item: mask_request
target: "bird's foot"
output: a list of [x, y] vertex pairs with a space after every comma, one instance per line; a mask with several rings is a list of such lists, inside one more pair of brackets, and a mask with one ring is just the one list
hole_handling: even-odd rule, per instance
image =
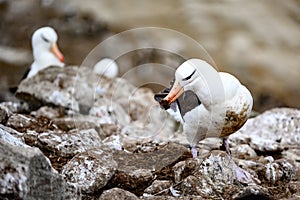
[[192, 147], [191, 149], [192, 157], [195, 158], [199, 155], [198, 154], [196, 147]]
[[237, 178], [237, 180], [242, 183], [248, 184], [250, 183], [254, 183], [254, 182], [250, 173], [243, 169], [237, 166], [235, 167], [235, 171]]
[[180, 195], [180, 191], [174, 189], [172, 185], [169, 189], [170, 189], [170, 191], [174, 197], [179, 197]]

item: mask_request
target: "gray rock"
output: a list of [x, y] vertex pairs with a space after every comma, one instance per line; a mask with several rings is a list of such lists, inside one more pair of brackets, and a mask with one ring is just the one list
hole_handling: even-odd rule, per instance
[[35, 118], [35, 117], [29, 115], [19, 114], [12, 114], [9, 118], [6, 124], [6, 126], [10, 127], [14, 129], [18, 132], [20, 132], [21, 137], [23, 138], [26, 143], [32, 146], [36, 146], [38, 134], [43, 132], [54, 131], [54, 130], [59, 131], [56, 126], [54, 126], [48, 118], [42, 117]]
[[24, 131], [25, 131], [30, 128], [30, 129], [34, 129], [35, 125], [39, 124], [38, 123], [38, 121], [33, 117], [29, 115], [19, 114], [12, 114], [9, 118], [6, 124], [8, 126], [13, 128], [17, 130]]
[[85, 129], [98, 128], [101, 124], [105, 123], [102, 121], [106, 121], [105, 122], [107, 121], [102, 119], [104, 118], [94, 116], [86, 115], [75, 115], [73, 116], [67, 116], [60, 118], [55, 118], [51, 121], [60, 129], [66, 131], [68, 131], [72, 129], [78, 129], [80, 130]]
[[[129, 124], [131, 119], [129, 115], [122, 106], [115, 102], [105, 97], [99, 97], [95, 103], [94, 103], [89, 112], [89, 115], [95, 116], [101, 119], [101, 124], [118, 124], [124, 126]], [[122, 97], [125, 98], [129, 98], [127, 97]]]
[[1, 102], [0, 105], [0, 109], [3, 111], [1, 111], [4, 115], [4, 111], [6, 113], [7, 117], [9, 117], [14, 113], [18, 113], [27, 112], [29, 109], [28, 104], [23, 102]]
[[[257, 185], [250, 185], [252, 186], [243, 187], [245, 188], [240, 188], [240, 190], [230, 198], [238, 200], [249, 199], [257, 199], [266, 200], [270, 200], [275, 199], [267, 193], [269, 193], [269, 191], [267, 189]], [[228, 196], [229, 198], [231, 197], [229, 196]]]
[[153, 195], [157, 195], [159, 194], [161, 195], [166, 194], [168, 193], [171, 186], [171, 182], [167, 180], [155, 180], [151, 185], [144, 190], [144, 192], [143, 196]]
[[8, 117], [8, 111], [1, 106], [0, 107], [0, 123], [5, 123], [7, 121]]
[[[76, 67], [67, 67], [63, 68], [57, 67], [49, 67], [39, 72], [39, 74], [31, 78], [25, 79], [21, 82], [16, 93], [17, 97], [24, 100], [34, 109], [41, 107], [43, 105], [52, 105], [59, 106], [63, 108], [79, 111], [79, 103], [76, 98], [73, 94], [76, 89], [77, 84], [76, 79], [76, 74], [79, 73], [80, 68]], [[92, 101], [89, 99], [81, 99], [90, 102]], [[86, 89], [85, 92], [91, 92]], [[81, 79], [77, 80], [82, 83]], [[91, 95], [94, 93], [92, 91]], [[87, 97], [90, 95], [86, 95]], [[92, 88], [89, 89], [92, 90]]]
[[114, 135], [112, 134], [116, 134], [120, 132], [120, 131], [117, 125], [115, 124], [100, 124], [99, 129], [98, 127], [98, 132], [101, 139], [106, 139], [104, 138]]
[[30, 115], [24, 114], [17, 114], [13, 113], [9, 118], [6, 124], [6, 126], [12, 127], [13, 128], [21, 132], [25, 133], [29, 130], [32, 130], [38, 132], [42, 132], [50, 130], [56, 130], [58, 129], [57, 126], [53, 125], [53, 124], [50, 119], [47, 118], [42, 116], [40, 117], [35, 117]]
[[210, 154], [191, 159], [177, 163], [173, 168], [176, 186], [175, 189], [179, 190], [179, 194], [190, 195], [197, 195], [203, 198], [220, 198], [225, 190], [229, 185], [233, 188], [236, 181], [235, 165], [225, 152], [214, 150]]
[[119, 200], [123, 199], [130, 200], [138, 200], [139, 198], [135, 195], [134, 194], [122, 189], [118, 188], [114, 188], [107, 190], [102, 193], [99, 199], [100, 200]]
[[178, 161], [191, 156], [191, 155], [188, 149], [178, 144], [170, 143], [159, 149], [152, 152], [146, 153], [127, 153], [123, 151], [116, 151], [113, 156], [115, 161], [118, 163], [118, 168], [116, 173], [112, 179], [109, 184], [113, 187], [119, 187], [133, 192], [138, 195], [142, 195], [144, 191], [147, 187], [151, 185], [151, 182], [156, 175], [156, 179], [162, 179], [173, 175], [170, 175], [172, 166]]
[[120, 152], [123, 148], [123, 147], [120, 140], [120, 136], [118, 135], [112, 135], [108, 137], [103, 140], [103, 144], [104, 144], [109, 148], [115, 150], [119, 150]]
[[69, 161], [63, 168], [61, 173], [65, 180], [76, 188], [81, 192], [86, 193], [93, 193], [104, 187], [114, 174], [117, 167], [117, 163], [113, 159], [111, 150], [102, 147], [102, 148], [93, 149], [82, 153], [78, 154]]
[[62, 111], [60, 109], [52, 107], [46, 106], [44, 106], [40, 108], [36, 111], [31, 112], [31, 115], [33, 115], [37, 117], [45, 117], [51, 119], [58, 118], [62, 115]]
[[[20, 146], [27, 147], [22, 139], [18, 138], [18, 136], [21, 134], [16, 131], [8, 127], [6, 127], [1, 124], [0, 125], [0, 139], [12, 145], [16, 146]], [[17, 137], [15, 137], [16, 135]], [[11, 134], [12, 133], [14, 134]]]
[[247, 144], [240, 144], [242, 145], [238, 145], [232, 148], [231, 149], [231, 155], [234, 157], [241, 159], [247, 159], [247, 160], [256, 158], [257, 156], [256, 152]]
[[39, 149], [30, 147], [26, 145], [16, 146], [8, 143], [1, 139], [0, 140], [0, 160], [1, 158], [0, 169], [1, 172], [0, 177], [0, 195], [5, 199], [42, 199], [46, 197], [49, 199], [58, 199], [73, 198], [76, 196], [67, 192], [67, 187], [66, 183], [62, 178], [51, 166], [49, 161]]
[[97, 132], [93, 129], [89, 129], [83, 130], [74, 129], [68, 132], [45, 132], [38, 135], [38, 143], [37, 145], [41, 148], [61, 157], [65, 157], [68, 158], [72, 157], [77, 154], [88, 150], [92, 148], [98, 147], [102, 144]]
[[24, 134], [17, 131], [9, 127], [5, 126], [1, 124], [0, 125], [0, 129], [1, 129], [5, 132], [6, 132], [15, 137], [23, 142], [25, 142], [24, 138]]
[[284, 159], [280, 159], [269, 163], [265, 164], [263, 168], [262, 169], [258, 169], [258, 173], [260, 171], [262, 176], [264, 176], [260, 178], [263, 179], [267, 181], [269, 183], [274, 185], [278, 185], [285, 184], [295, 179], [296, 177], [296, 173], [295, 166], [286, 160]]
[[280, 152], [288, 148], [294, 148], [300, 145], [300, 111], [296, 109], [286, 108], [277, 108], [267, 111], [260, 115], [252, 119], [249, 119], [245, 125], [236, 133], [231, 135], [229, 138], [232, 146], [235, 146], [236, 144], [245, 143], [250, 145], [250, 147], [257, 151], [262, 152]]
[[298, 170], [298, 177], [300, 177], [300, 153], [299, 149], [295, 148], [291, 148], [287, 150], [282, 152], [283, 157], [289, 160], [290, 161], [294, 161], [294, 163], [292, 163], [296, 166], [296, 170]]

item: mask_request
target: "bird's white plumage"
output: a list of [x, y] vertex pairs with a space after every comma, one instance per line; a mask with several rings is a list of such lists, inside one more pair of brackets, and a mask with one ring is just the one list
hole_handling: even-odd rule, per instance
[[[253, 104], [252, 96], [248, 89], [239, 82], [239, 80], [229, 73], [222, 72], [218, 72], [211, 66], [203, 60], [195, 59], [190, 59], [179, 66], [175, 73], [175, 82], [170, 92], [160, 103], [165, 108], [177, 99], [185, 92], [192, 91], [198, 98], [201, 103], [194, 104], [192, 109], [187, 112], [183, 115], [183, 129], [192, 148], [192, 153], [193, 157], [197, 157], [197, 151], [195, 147], [200, 140], [209, 137], [219, 137], [225, 139], [223, 140], [226, 150], [230, 158], [230, 151], [226, 137], [235, 132], [242, 127], [250, 115]], [[242, 169], [235, 164], [234, 166], [237, 178], [240, 182], [249, 183], [253, 182], [250, 173]], [[185, 106], [189, 106], [188, 99], [181, 103], [180, 107]]]
[[175, 104], [175, 110], [171, 108], [170, 108], [166, 110], [169, 114], [170, 115], [174, 118], [172, 119], [176, 119], [174, 120], [181, 123], [183, 123], [183, 119], [180, 113], [179, 108], [177, 104]]
[[94, 72], [99, 75], [104, 76], [108, 78], [113, 78], [117, 77], [119, 70], [118, 64], [112, 59], [108, 58], [104, 58], [97, 62], [94, 67]]
[[34, 62], [32, 63], [29, 74], [28, 73], [27, 78], [29, 78], [35, 75], [39, 71], [47, 67], [52, 66], [56, 66], [63, 67], [64, 65], [62, 54], [60, 58], [52, 52], [51, 53], [51, 48], [56, 45], [58, 37], [57, 34], [53, 28], [49, 27], [42, 27], [35, 31], [32, 37], [32, 45]]
[[[183, 117], [184, 121], [183, 125], [183, 129], [191, 146], [195, 146], [199, 141], [207, 137], [225, 137], [237, 131], [245, 123], [249, 116], [252, 109], [253, 101], [252, 96], [246, 87], [241, 84], [233, 75], [223, 72], [217, 72], [214, 68], [204, 61], [197, 59], [192, 59], [183, 63], [175, 72], [175, 78], [184, 91], [191, 90], [196, 94], [201, 102], [197, 107], [186, 113]], [[194, 70], [197, 71], [193, 74]]]

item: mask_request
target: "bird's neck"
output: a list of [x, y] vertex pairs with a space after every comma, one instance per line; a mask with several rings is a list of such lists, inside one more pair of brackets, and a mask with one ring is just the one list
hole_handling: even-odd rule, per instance
[[53, 65], [58, 66], [63, 66], [64, 64], [52, 53], [48, 50], [44, 49], [36, 49], [32, 51], [34, 52], [33, 53], [34, 63], [37, 68], [42, 69], [49, 66]]
[[216, 107], [217, 106], [221, 106], [225, 101], [225, 94], [224, 89], [222, 85], [222, 83], [218, 83], [210, 84], [199, 80], [192, 84], [188, 89], [193, 91], [198, 97], [201, 102], [205, 107], [206, 109], [210, 110]]

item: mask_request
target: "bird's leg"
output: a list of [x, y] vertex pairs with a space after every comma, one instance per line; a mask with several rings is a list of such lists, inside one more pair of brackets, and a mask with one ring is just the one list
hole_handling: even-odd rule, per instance
[[230, 150], [229, 148], [228, 137], [224, 137], [226, 138], [223, 138], [223, 145], [225, 146], [226, 152], [229, 157], [230, 160], [232, 160], [234, 166], [234, 168], [237, 178], [238, 181], [244, 183], [252, 183], [254, 182], [251, 177], [251, 174], [245, 170], [239, 167], [232, 159]]
[[191, 149], [192, 157], [195, 158], [196, 158], [198, 154], [197, 150], [195, 146], [192, 146]]

